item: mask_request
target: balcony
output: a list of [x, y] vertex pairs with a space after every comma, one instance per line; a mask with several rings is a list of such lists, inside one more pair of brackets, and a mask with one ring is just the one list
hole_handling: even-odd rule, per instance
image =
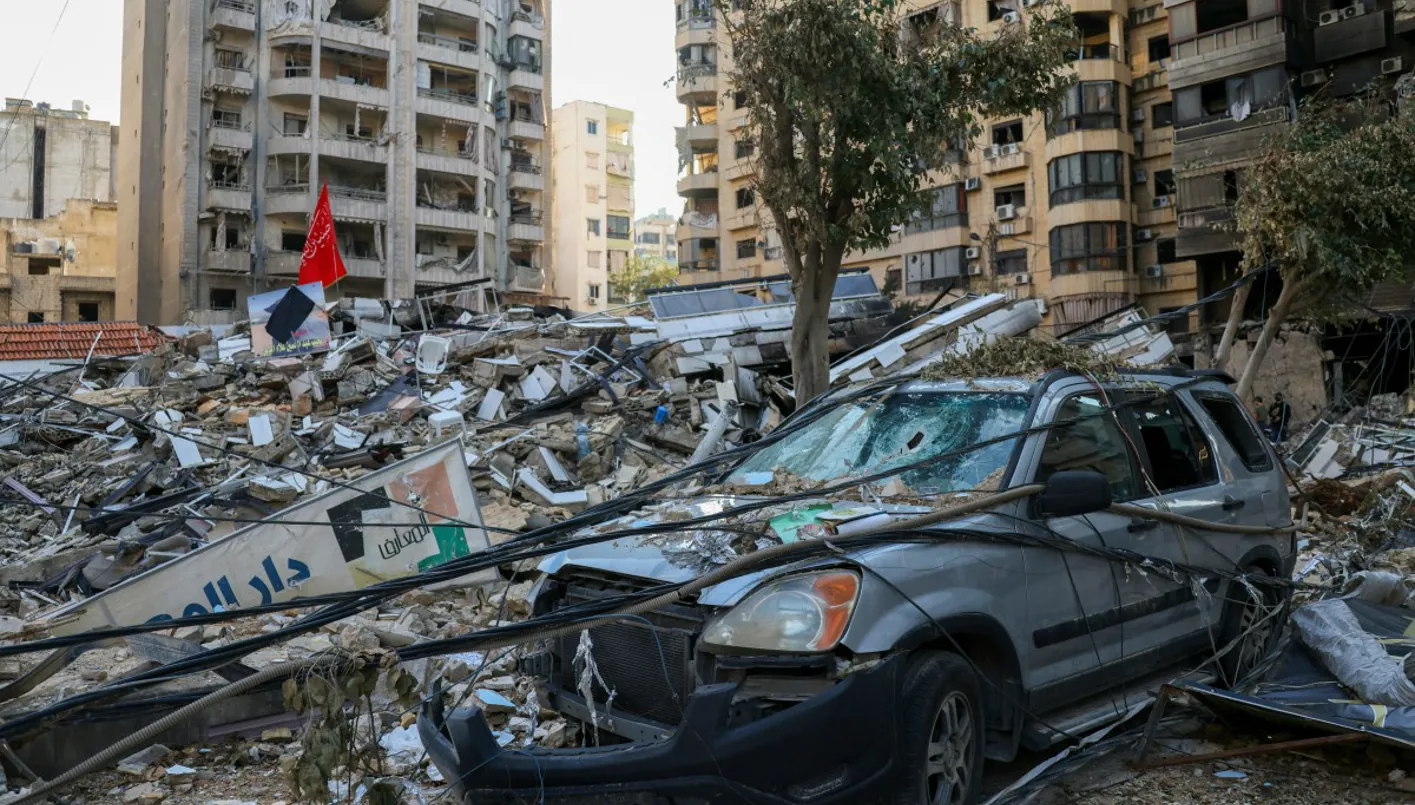
[[335, 220], [377, 223], [385, 222], [387, 218], [386, 191], [376, 189], [333, 185], [329, 185], [329, 192], [333, 214]]
[[693, 63], [689, 64], [680, 64], [677, 75], [676, 96], [679, 100], [686, 103], [687, 99], [697, 96], [711, 96], [712, 102], [717, 103], [719, 89], [716, 64], [702, 63]]
[[1183, 88], [1287, 62], [1294, 49], [1296, 41], [1295, 28], [1280, 16], [1272, 16], [1205, 33], [1191, 39], [1172, 44], [1169, 80], [1170, 89]]
[[415, 110], [420, 114], [467, 122], [482, 122], [484, 118], [476, 95], [438, 88], [421, 88], [417, 90], [418, 96]]
[[687, 198], [713, 198], [717, 197], [720, 175], [715, 171], [704, 173], [687, 175], [678, 180], [678, 195]]
[[545, 274], [541, 267], [533, 265], [515, 264], [509, 278], [509, 290], [530, 293], [542, 293], [545, 285]]
[[508, 242], [540, 243], [544, 241], [544, 229], [542, 223], [542, 216], [538, 213], [512, 215], [508, 223], [507, 238]]
[[532, 191], [544, 191], [544, 179], [541, 167], [530, 160], [520, 160], [512, 159], [508, 181], [512, 189]]
[[308, 215], [313, 208], [309, 185], [304, 183], [291, 183], [293, 184], [270, 185], [266, 187], [263, 203], [264, 212], [268, 215], [288, 214], [293, 215]]
[[211, 148], [232, 151], [250, 152], [253, 145], [253, 138], [249, 124], [232, 123], [221, 121], [213, 121], [208, 129], [208, 144]]
[[517, 10], [512, 15], [512, 20], [508, 32], [508, 37], [523, 37], [533, 40], [544, 40], [544, 22], [540, 15]]
[[544, 77], [539, 68], [533, 69], [526, 66], [518, 65], [511, 71], [508, 81], [508, 87], [515, 89], [522, 89], [534, 92], [542, 92], [544, 88]]
[[481, 226], [481, 216], [474, 210], [451, 209], [428, 207], [420, 203], [416, 208], [415, 221], [417, 227], [459, 231], [478, 231]]
[[476, 40], [467, 38], [455, 38], [425, 33], [418, 33], [419, 57], [426, 61], [453, 66], [468, 70], [481, 70], [481, 62], [479, 44]]
[[737, 212], [737, 213], [727, 218], [726, 224], [728, 229], [733, 232], [759, 226], [760, 220], [760, 216], [758, 210], [754, 208], [748, 208]]
[[678, 221], [676, 236], [685, 240], [694, 240], [702, 238], [714, 238], [718, 236], [718, 216], [714, 213], [687, 212]]
[[320, 148], [322, 155], [345, 159], [386, 164], [388, 160], [388, 148], [373, 138], [353, 137], [341, 134], [321, 137]]
[[252, 207], [252, 195], [248, 184], [215, 180], [207, 181], [206, 204], [206, 209], [224, 210], [248, 213]]
[[523, 118], [518, 116], [511, 121], [508, 128], [508, 136], [513, 139], [533, 141], [541, 141], [545, 139], [545, 125], [528, 118]]
[[686, 133], [689, 144], [703, 148], [716, 147], [719, 139], [718, 128], [716, 124], [699, 124], [686, 126]]
[[1165, 195], [1148, 199], [1138, 203], [1138, 212], [1135, 217], [1135, 225], [1141, 227], [1153, 227], [1176, 222], [1176, 198], [1172, 195]]
[[[1226, 112], [1201, 122], [1180, 127], [1175, 126], [1173, 138], [1176, 144], [1183, 144], [1214, 137], [1284, 123], [1289, 120], [1289, 109], [1285, 99], [1269, 108], [1254, 111], [1242, 120], [1235, 120]], [[1176, 153], [1176, 164], [1181, 160]]]
[[341, 77], [334, 79], [320, 79], [319, 90], [322, 97], [331, 98], [357, 104], [372, 106], [384, 109], [389, 108], [390, 98], [389, 91], [385, 88], [359, 83], [346, 77]]
[[[1315, 28], [1312, 32], [1314, 58], [1317, 63], [1322, 64], [1385, 48], [1387, 44], [1386, 19], [1389, 12], [1379, 11], [1345, 18]], [[1326, 13], [1342, 15], [1341, 11]], [[1365, 8], [1358, 3], [1356, 8]]]
[[477, 18], [481, 17], [481, 2], [477, 0], [419, 0], [420, 5], [429, 8], [436, 9], [459, 15], [464, 17]]
[[255, 0], [216, 0], [211, 11], [210, 25], [215, 28], [220, 28], [253, 32], [255, 28]]
[[[1000, 220], [997, 224], [997, 232], [1000, 237], [1004, 238], [1027, 235], [1033, 232], [1033, 220], [1029, 215], [1021, 214], [1011, 220]], [[1017, 211], [1021, 212], [1024, 209], [1019, 207]]]
[[690, 261], [681, 261], [679, 264], [679, 273], [712, 272], [716, 272], [720, 271], [720, 262], [716, 259], [699, 259]]
[[254, 80], [250, 71], [245, 68], [215, 66], [207, 70], [206, 86], [215, 90], [250, 95], [254, 90]]
[[375, 27], [347, 21], [331, 21], [322, 23], [320, 30], [321, 37], [325, 40], [384, 55], [390, 53], [391, 39], [379, 26]]
[[1119, 46], [1108, 43], [1090, 45], [1083, 45], [1068, 52], [1067, 57], [1069, 62], [1099, 60], [1123, 61], [1123, 51]]
[[1206, 254], [1236, 250], [1238, 237], [1236, 232], [1227, 231], [1227, 223], [1233, 220], [1233, 207], [1222, 206], [1181, 212], [1177, 215], [1178, 233], [1176, 240], [1176, 254], [1181, 260]]
[[690, 12], [688, 18], [677, 23], [677, 30], [675, 38], [675, 49], [679, 49], [693, 45], [714, 44], [717, 26], [716, 18], [711, 13], [701, 14]]
[[433, 149], [428, 147], [419, 147], [416, 162], [417, 169], [421, 171], [433, 171], [442, 173], [466, 176], [476, 175], [480, 169], [479, 163], [470, 156], [458, 151], [449, 151]]
[[314, 93], [314, 79], [310, 77], [309, 68], [287, 68], [279, 71], [267, 84], [267, 93], [271, 98], [284, 97], [294, 97], [303, 99], [307, 101]]
[[342, 260], [349, 275], [356, 278], [373, 279], [384, 279], [386, 275], [384, 264], [376, 258], [363, 258], [344, 255]]
[[1015, 144], [995, 145], [983, 149], [982, 172], [987, 175], [991, 175], [1030, 167], [1030, 153], [1022, 149], [1021, 145]]
[[298, 276], [300, 264], [302, 259], [302, 252], [290, 252], [274, 250], [269, 250], [265, 259], [265, 271], [268, 276]]
[[206, 271], [236, 274], [249, 274], [251, 267], [251, 252], [240, 250], [230, 250], [224, 251], [208, 250], [206, 256], [205, 267]]
[[1143, 75], [1134, 78], [1131, 85], [1132, 95], [1148, 91], [1168, 89], [1168, 72], [1166, 67], [1159, 67]]
[[266, 154], [271, 155], [280, 155], [297, 154], [305, 155], [313, 153], [313, 144], [311, 138], [300, 136], [279, 136], [268, 139], [266, 143]]

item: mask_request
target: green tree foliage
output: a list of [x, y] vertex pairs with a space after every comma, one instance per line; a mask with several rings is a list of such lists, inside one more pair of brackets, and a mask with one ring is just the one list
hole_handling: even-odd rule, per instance
[[828, 308], [841, 263], [848, 251], [887, 246], [892, 232], [917, 206], [928, 171], [949, 169], [948, 150], [980, 136], [987, 117], [1028, 114], [1053, 105], [1074, 76], [1065, 67], [1077, 34], [1066, 7], [1051, 0], [1026, 8], [1021, 21], [984, 32], [905, 16], [900, 0], [753, 0], [734, 13], [728, 0], [715, 0], [732, 44], [730, 79], [744, 95], [751, 125], [757, 131], [755, 190], [778, 230], [797, 302], [792, 344], [796, 398], [802, 404], [828, 387]]
[[1353, 104], [1315, 100], [1302, 104], [1296, 122], [1269, 138], [1256, 162], [1245, 170], [1234, 225], [1239, 235], [1246, 269], [1255, 269], [1272, 261], [1281, 273], [1283, 288], [1243, 371], [1237, 393], [1248, 398], [1258, 369], [1280, 325], [1296, 308], [1318, 316], [1345, 308], [1380, 281], [1406, 277], [1415, 246], [1415, 111], [1392, 112], [1387, 105], [1369, 97]]
[[678, 276], [678, 269], [659, 258], [631, 254], [622, 270], [608, 272], [608, 281], [612, 290], [611, 297], [628, 302], [644, 301], [645, 291], [673, 285]]

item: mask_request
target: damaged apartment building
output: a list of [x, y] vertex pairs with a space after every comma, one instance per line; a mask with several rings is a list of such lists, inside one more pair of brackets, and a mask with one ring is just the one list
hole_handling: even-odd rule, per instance
[[0, 323], [89, 322], [115, 320], [115, 278], [117, 219], [112, 168], [118, 130], [107, 122], [89, 119], [87, 104], [75, 100], [68, 110], [23, 100], [7, 99], [0, 123]]
[[337, 293], [409, 299], [420, 289], [476, 281], [512, 299], [538, 302], [546, 286], [542, 263], [549, 251], [546, 189], [550, 0], [125, 0], [123, 119], [125, 143], [119, 154], [118, 185], [135, 203], [124, 207], [119, 273], [135, 295], [136, 318], [152, 324], [229, 323], [246, 317], [246, 296], [295, 282], [312, 212], [322, 188], [327, 187], [347, 274]]
[[[1045, 301], [1045, 325], [1060, 336], [1134, 305], [1152, 315], [1174, 312], [1226, 287], [1238, 277], [1239, 256], [1233, 232], [1227, 230], [1245, 166], [1268, 133], [1289, 121], [1300, 99], [1317, 92], [1343, 97], [1371, 85], [1387, 90], [1411, 83], [1415, 3], [1403, 0], [1070, 0], [1082, 41], [1069, 55], [1077, 79], [1058, 108], [1034, 115], [986, 120], [979, 140], [955, 144], [953, 170], [927, 177], [928, 207], [903, 227], [889, 248], [847, 255], [846, 268], [868, 268], [895, 298], [927, 302], [949, 288]], [[708, 0], [677, 0], [678, 98], [686, 109], [678, 137], [683, 214], [676, 233], [682, 284], [784, 275], [779, 240], [753, 191], [755, 146], [743, 100], [719, 65], [727, 31]], [[1025, 21], [1032, 5], [1026, 0], [906, 0], [905, 35], [926, 33], [934, 25], [961, 25], [988, 34]], [[1169, 320], [1181, 361], [1204, 367], [1227, 319], [1227, 300]], [[1323, 352], [1347, 350], [1320, 331], [1291, 357], [1320, 379]], [[1367, 303], [1383, 313], [1415, 310], [1409, 286], [1381, 288]], [[1249, 318], [1256, 321], [1280, 290], [1275, 276], [1248, 297]], [[1328, 365], [1325, 396], [1341, 396]], [[1374, 348], [1358, 345], [1354, 354], [1370, 359]], [[1369, 332], [1357, 339], [1379, 344], [1380, 332]], [[1247, 356], [1243, 343], [1233, 357]]]

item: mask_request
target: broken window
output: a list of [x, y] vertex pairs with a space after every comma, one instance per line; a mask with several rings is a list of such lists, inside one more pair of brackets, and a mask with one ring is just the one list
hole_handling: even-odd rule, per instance
[[50, 269], [60, 269], [59, 260], [52, 258], [29, 258], [28, 262], [27, 271], [28, 275], [33, 276], [44, 276], [50, 274]]
[[967, 196], [962, 183], [957, 183], [922, 191], [928, 206], [913, 211], [906, 225], [906, 232], [913, 233], [931, 231], [947, 228], [966, 227], [968, 223], [967, 208]]
[[283, 134], [286, 136], [303, 136], [306, 132], [308, 124], [308, 115], [285, 113], [283, 117]]
[[1108, 480], [1114, 501], [1134, 500], [1140, 488], [1136, 481], [1135, 469], [1127, 441], [1114, 415], [1105, 411], [1107, 407], [1100, 396], [1095, 394], [1082, 394], [1065, 399], [1053, 419], [1054, 427], [1048, 431], [1047, 441], [1034, 481], [1043, 484], [1056, 472], [1079, 470], [1098, 472]]
[[1152, 64], [1161, 62], [1166, 59], [1170, 58], [1170, 47], [1168, 34], [1149, 39], [1148, 44], [1148, 59]]
[[739, 110], [747, 108], [747, 93], [743, 90], [734, 90], [733, 95], [734, 109]]
[[1124, 155], [1119, 152], [1085, 152], [1056, 158], [1047, 165], [1050, 190], [1050, 205], [1054, 207], [1063, 204], [1089, 199], [1124, 199]]
[[237, 306], [237, 293], [235, 289], [217, 288], [213, 288], [209, 290], [209, 307], [214, 310], [235, 310]]
[[940, 292], [963, 283], [966, 254], [966, 247], [959, 246], [909, 254], [905, 258], [906, 294], [911, 295]]
[[1177, 262], [1177, 243], [1175, 238], [1168, 238], [1156, 241], [1157, 261], [1160, 264], [1167, 264]]
[[1173, 170], [1167, 169], [1154, 172], [1154, 194], [1156, 197], [1165, 196], [1171, 196], [1175, 195], [1177, 191], [1177, 187], [1174, 176]]
[[212, 116], [212, 125], [217, 128], [233, 129], [238, 130], [242, 128], [242, 111], [239, 109], [225, 109], [217, 107], [213, 109]]
[[1161, 494], [1206, 485], [1217, 481], [1217, 469], [1210, 447], [1193, 418], [1175, 397], [1156, 396], [1130, 409], [1137, 422], [1144, 451], [1148, 456], [1152, 480]]
[[1011, 393], [893, 392], [877, 399], [867, 399], [837, 406], [828, 413], [751, 455], [728, 476], [727, 483], [744, 484], [752, 474], [778, 472], [816, 481], [833, 481], [926, 462], [930, 462], [898, 474], [898, 480], [918, 494], [1000, 489], [1016, 440], [1004, 440], [948, 458], [930, 459], [1017, 432], [1022, 427], [1029, 405], [1027, 395]]
[[1119, 113], [1122, 88], [1118, 82], [1105, 81], [1082, 82], [1067, 89], [1058, 108], [1047, 111], [1048, 136], [1053, 137], [1080, 130], [1121, 129], [1121, 117]]
[[1027, 249], [1016, 249], [997, 253], [994, 260], [996, 273], [1000, 275], [1007, 275], [1024, 273], [1028, 272]]
[[78, 320], [81, 322], [94, 323], [100, 321], [100, 314], [99, 303], [95, 302], [78, 302], [77, 307]]
[[218, 67], [227, 69], [240, 70], [245, 70], [245, 54], [239, 51], [223, 49], [217, 49], [215, 52], [215, 62]]
[[1020, 144], [1024, 137], [1023, 120], [1015, 120], [1006, 123], [993, 126], [992, 131], [992, 144], [999, 145]]
[[736, 190], [736, 207], [739, 209], [749, 208], [755, 204], [755, 194], [753, 189], [749, 187], [744, 187]]
[[738, 240], [736, 244], [736, 254], [738, 259], [748, 259], [756, 257], [757, 245], [755, 238], [749, 238], [742, 240]]
[[214, 188], [239, 189], [243, 188], [242, 167], [237, 161], [214, 160], [211, 165], [211, 183]]
[[1089, 271], [1120, 271], [1126, 268], [1126, 253], [1129, 224], [1116, 222], [1096, 222], [1054, 227], [1050, 232], [1051, 273], [1058, 276]]
[[1202, 2], [1196, 2], [1192, 4], [1195, 17], [1196, 33], [1201, 34], [1233, 26], [1247, 21], [1249, 17], [1247, 0], [1206, 0]]
[[33, 324], [38, 323], [45, 323], [45, 316], [44, 312], [30, 311], [27, 314], [27, 323]]
[[1016, 208], [1025, 208], [1026, 201], [1025, 185], [1019, 184], [996, 189], [994, 193], [994, 208], [1010, 205]]
[[1157, 129], [1172, 126], [1173, 118], [1173, 102], [1164, 102], [1153, 105], [1151, 109], [1152, 128]]
[[1205, 394], [1197, 396], [1201, 405], [1248, 469], [1255, 472], [1270, 469], [1272, 465], [1268, 450], [1257, 430], [1251, 415], [1241, 407], [1237, 399], [1231, 397]]
[[304, 252], [306, 237], [306, 232], [285, 230], [281, 232], [281, 251], [288, 252]]
[[753, 140], [744, 138], [735, 141], [735, 155], [737, 159], [744, 159], [752, 156], [755, 151], [755, 144]]
[[1233, 76], [1192, 87], [1187, 87], [1174, 92], [1175, 124], [1181, 127], [1227, 118], [1242, 121], [1255, 111], [1286, 104], [1288, 96], [1288, 78], [1285, 66], [1276, 66], [1245, 75]]

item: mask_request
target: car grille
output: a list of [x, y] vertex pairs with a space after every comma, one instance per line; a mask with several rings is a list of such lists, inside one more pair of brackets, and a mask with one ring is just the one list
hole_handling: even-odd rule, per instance
[[[627, 619], [591, 629], [592, 654], [605, 686], [595, 682], [592, 687], [595, 700], [601, 706], [606, 705], [609, 697], [605, 687], [615, 692], [613, 710], [672, 726], [679, 723], [688, 698], [696, 686], [692, 651], [703, 625], [701, 614], [693, 606], [674, 606], [641, 618]], [[580, 638], [579, 632], [556, 638], [553, 648], [556, 657], [557, 683], [567, 691], [578, 693], [577, 680], [579, 670], [574, 661]], [[623, 591], [589, 583], [571, 583], [566, 592], [565, 605], [579, 604]]]

